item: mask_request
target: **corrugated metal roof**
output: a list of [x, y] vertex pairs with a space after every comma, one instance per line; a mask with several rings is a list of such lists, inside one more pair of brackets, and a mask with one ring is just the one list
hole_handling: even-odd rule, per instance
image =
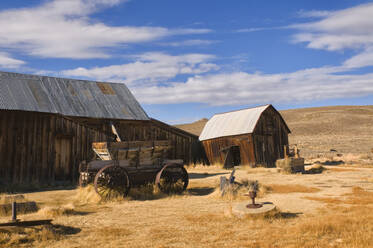
[[266, 105], [253, 108], [224, 113], [214, 115], [206, 124], [200, 136], [199, 135], [199, 140], [206, 140], [221, 137], [252, 133], [263, 111], [265, 111], [270, 105]]
[[5, 72], [0, 72], [0, 109], [15, 110], [31, 111], [53, 113], [58, 113], [67, 116], [74, 116], [96, 118], [118, 119], [139, 120], [149, 120], [149, 118], [135, 98], [125, 85], [121, 83], [106, 83], [82, 80], [69, 79]]

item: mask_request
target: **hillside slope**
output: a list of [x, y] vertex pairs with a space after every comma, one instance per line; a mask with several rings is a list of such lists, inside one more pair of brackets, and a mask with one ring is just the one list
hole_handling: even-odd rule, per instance
[[[330, 149], [334, 149], [341, 153], [365, 153], [370, 152], [373, 147], [373, 106], [329, 106], [327, 107], [308, 108], [285, 110], [280, 112], [287, 123], [292, 132], [289, 137], [290, 144], [297, 144], [301, 150], [303, 156], [310, 157], [315, 157], [329, 153]], [[199, 135], [208, 119], [202, 119], [196, 122], [188, 124], [176, 125], [178, 127], [194, 134]]]

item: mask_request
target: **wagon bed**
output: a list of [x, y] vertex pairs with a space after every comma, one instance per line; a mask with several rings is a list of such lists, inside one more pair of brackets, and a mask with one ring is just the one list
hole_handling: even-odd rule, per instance
[[88, 163], [84, 161], [79, 165], [80, 177], [79, 181], [81, 186], [85, 186], [89, 183], [94, 183], [96, 192], [102, 197], [109, 197], [113, 194], [127, 195], [130, 188], [150, 183], [154, 183], [163, 191], [168, 191], [171, 189], [178, 191], [182, 191], [186, 189], [189, 180], [188, 175], [183, 165], [183, 160], [174, 160], [168, 159], [171, 148], [171, 143], [167, 140], [161, 141], [143, 141], [121, 142], [97, 142], [92, 144], [92, 148], [95, 152], [100, 160], [94, 160]]

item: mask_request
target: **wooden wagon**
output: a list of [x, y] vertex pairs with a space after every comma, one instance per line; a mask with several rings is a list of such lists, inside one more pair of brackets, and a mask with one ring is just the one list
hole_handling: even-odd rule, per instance
[[103, 198], [108, 198], [119, 195], [123, 196], [127, 195], [131, 187], [141, 186], [150, 183], [155, 183], [162, 192], [180, 192], [185, 190], [189, 182], [188, 174], [183, 165], [183, 160], [173, 160], [167, 159], [171, 146], [170, 141], [165, 140], [163, 141], [143, 141], [121, 142], [101, 142], [93, 143], [92, 147], [100, 160], [96, 160], [86, 163], [85, 161], [81, 162], [79, 168], [80, 176], [79, 180], [80, 186], [84, 186], [90, 183], [94, 183], [95, 191]]

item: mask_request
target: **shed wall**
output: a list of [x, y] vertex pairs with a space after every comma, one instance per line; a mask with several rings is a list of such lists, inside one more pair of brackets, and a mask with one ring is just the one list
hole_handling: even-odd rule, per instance
[[256, 125], [256, 126], [252, 135], [253, 139], [254, 147], [255, 151], [256, 163], [262, 165], [266, 167], [274, 167], [277, 159], [284, 158], [284, 146], [288, 146], [288, 129], [278, 112], [272, 108], [267, 108], [262, 114]]
[[284, 146], [288, 146], [288, 136], [289, 130], [279, 113], [271, 106], [262, 112], [255, 126], [253, 133], [241, 135], [222, 137], [202, 141], [208, 160], [212, 163], [219, 163], [223, 164], [225, 159], [224, 154], [220, 151], [223, 149], [230, 146], [239, 146], [241, 159], [241, 164], [253, 166], [257, 166], [259, 165], [267, 167], [271, 167], [275, 166], [275, 161], [280, 158], [284, 158]]
[[112, 135], [82, 125], [59, 115], [32, 112], [0, 110], [0, 184], [15, 183], [30, 183], [53, 184], [59, 181], [75, 181], [78, 177], [78, 165], [83, 160], [91, 160], [94, 154], [91, 148], [91, 143], [97, 141], [105, 141], [112, 139]]
[[202, 141], [203, 146], [210, 164], [218, 163], [223, 164], [225, 158], [222, 149], [232, 146], [239, 146], [240, 150], [240, 154], [241, 164], [253, 166], [255, 163], [254, 147], [251, 134], [246, 134], [244, 135], [239, 135], [235, 136], [223, 137], [212, 139]]

